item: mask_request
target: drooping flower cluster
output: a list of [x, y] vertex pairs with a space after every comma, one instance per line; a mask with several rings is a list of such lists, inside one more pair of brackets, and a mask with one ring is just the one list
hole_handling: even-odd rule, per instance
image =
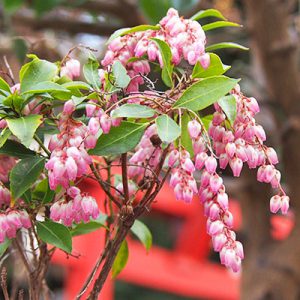
[[53, 204], [50, 209], [50, 218], [55, 221], [61, 221], [65, 226], [70, 226], [74, 223], [79, 223], [82, 221], [86, 222], [90, 221], [90, 218], [96, 219], [99, 215], [99, 209], [97, 204], [94, 198], [90, 196], [82, 194], [79, 188], [72, 186], [67, 190], [67, 194], [66, 198], [58, 201]]
[[15, 209], [7, 209], [6, 211], [2, 212], [0, 212], [0, 243], [2, 243], [5, 239], [6, 238], [15, 238], [16, 236], [17, 231], [22, 228], [26, 228], [27, 229], [31, 227], [31, 224], [30, 219], [28, 214], [25, 210]]
[[246, 163], [250, 169], [254, 168], [258, 168], [257, 176], [257, 180], [261, 182], [270, 183], [272, 187], [279, 190], [279, 194], [271, 198], [270, 205], [270, 209], [274, 213], [281, 209], [282, 213], [287, 213], [289, 206], [289, 200], [282, 188], [280, 182], [281, 176], [280, 171], [274, 167], [278, 162], [278, 158], [274, 149], [263, 144], [266, 139], [266, 135], [262, 126], [257, 124], [254, 117], [259, 111], [259, 107], [255, 98], [247, 98], [241, 93], [238, 85], [231, 93], [236, 98], [237, 112], [236, 118], [230, 130], [225, 122], [226, 116], [219, 105], [215, 104], [216, 111], [213, 117], [212, 123], [209, 129], [209, 133], [213, 140], [214, 148], [217, 156], [219, 156], [220, 168], [225, 169], [228, 164], [232, 170], [234, 176], [239, 177], [244, 163]]
[[[101, 64], [106, 68], [114, 62], [118, 60], [127, 68], [128, 74], [131, 78], [131, 82], [127, 88], [127, 93], [139, 91], [139, 85], [144, 84], [144, 79], [139, 75], [147, 75], [150, 71], [149, 62], [141, 58], [146, 54], [150, 61], [154, 61], [158, 60], [162, 68], [163, 62], [161, 54], [156, 44], [151, 38], [157, 38], [167, 42], [170, 47], [172, 55], [172, 63], [178, 65], [184, 58], [189, 64], [194, 65], [199, 61], [201, 65], [205, 68], [209, 67], [210, 59], [209, 54], [205, 53], [205, 49], [206, 39], [205, 34], [201, 26], [198, 22], [187, 19], [180, 18], [177, 11], [171, 8], [168, 12], [166, 17], [162, 19], [158, 30], [148, 30], [140, 32], [136, 32], [116, 38], [109, 44], [108, 49]], [[137, 57], [141, 59], [133, 62], [127, 61], [133, 57]]]
[[49, 143], [49, 150], [52, 151], [50, 160], [46, 164], [46, 168], [48, 169], [50, 189], [55, 190], [58, 185], [62, 185], [66, 189], [70, 186], [70, 182], [74, 181], [79, 177], [87, 173], [89, 169], [89, 165], [92, 161], [86, 150], [95, 146], [96, 138], [90, 134], [87, 127], [81, 122], [75, 120], [71, 116], [75, 109], [75, 106], [72, 99], [65, 103], [63, 112], [61, 115], [58, 126], [60, 133], [56, 135], [53, 135]]

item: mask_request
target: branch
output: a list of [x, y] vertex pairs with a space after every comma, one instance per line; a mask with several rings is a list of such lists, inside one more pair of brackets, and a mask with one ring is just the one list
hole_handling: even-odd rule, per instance
[[122, 180], [124, 193], [125, 203], [126, 205], [129, 201], [129, 191], [128, 186], [127, 169], [127, 154], [125, 153], [121, 155], [122, 169]]

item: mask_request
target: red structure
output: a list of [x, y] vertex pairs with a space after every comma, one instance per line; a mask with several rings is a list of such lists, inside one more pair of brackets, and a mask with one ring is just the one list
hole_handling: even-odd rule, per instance
[[[210, 248], [210, 239], [206, 232], [206, 221], [203, 215], [201, 204], [196, 200], [190, 205], [176, 201], [170, 188], [166, 185], [159, 194], [156, 202], [153, 206], [153, 210], [182, 220], [182, 224], [177, 237], [175, 248], [171, 250], [164, 249], [160, 247], [153, 246], [147, 255], [144, 248], [138, 241], [129, 240], [129, 260], [126, 267], [119, 275], [118, 279], [135, 284], [188, 297], [209, 299], [232, 300], [239, 299], [239, 276], [232, 273], [220, 265], [209, 260]], [[59, 264], [65, 267], [66, 271], [65, 290], [65, 300], [74, 299], [83, 284], [96, 261], [104, 241], [104, 229], [96, 232], [74, 238], [73, 245], [73, 255], [80, 255], [79, 259], [72, 257], [67, 257], [65, 253], [57, 251], [53, 259], [53, 263]], [[276, 216], [272, 221], [274, 228], [273, 235], [279, 239], [285, 238], [291, 230], [292, 222], [288, 219]], [[104, 198], [104, 193], [99, 188], [98, 184], [88, 179], [84, 184], [84, 189], [97, 199], [99, 204]], [[104, 300], [113, 300], [113, 281], [108, 279], [99, 299]], [[231, 209], [235, 217], [235, 227], [241, 227], [241, 214], [237, 203], [232, 200]]]

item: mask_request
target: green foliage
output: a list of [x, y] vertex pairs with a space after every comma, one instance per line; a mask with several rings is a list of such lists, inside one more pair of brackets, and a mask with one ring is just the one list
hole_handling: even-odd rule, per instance
[[224, 65], [221, 60], [219, 56], [213, 53], [210, 53], [210, 64], [208, 68], [204, 69], [199, 62], [197, 62], [193, 69], [192, 77], [195, 78], [206, 78], [208, 77], [221, 75], [225, 73], [229, 68], [230, 70], [230, 66]]
[[114, 278], [123, 270], [127, 263], [129, 255], [128, 245], [126, 240], [125, 239], [122, 243], [115, 260], [112, 267], [112, 277]]
[[186, 108], [194, 111], [198, 111], [203, 109], [211, 105], [217, 101], [222, 97], [228, 93], [238, 82], [238, 80], [233, 79], [223, 76], [216, 76], [214, 77], [210, 77], [197, 82], [185, 90], [179, 99], [174, 103], [174, 108]]
[[242, 26], [236, 23], [225, 21], [217, 21], [215, 22], [209, 23], [202, 26], [202, 29], [205, 31], [213, 30], [218, 28], [229, 27], [240, 27]]
[[207, 46], [206, 49], [207, 52], [213, 51], [221, 49], [231, 48], [235, 49], [244, 50], [246, 51], [250, 49], [237, 43], [229, 42], [221, 42], [223, 43], [218, 43]]
[[130, 82], [131, 80], [132, 79], [128, 76], [126, 68], [124, 67], [120, 61], [116, 61], [112, 66], [112, 72], [115, 80], [115, 84], [117, 88], [126, 88]]
[[153, 117], [156, 112], [156, 111], [146, 106], [137, 104], [124, 104], [113, 111], [112, 117], [116, 118], [118, 117], [137, 118], [148, 118]]
[[98, 140], [95, 148], [90, 150], [89, 153], [92, 155], [98, 155], [102, 156], [117, 155], [127, 152], [131, 150], [137, 145], [141, 138], [143, 134], [145, 129], [148, 124], [139, 124], [128, 122], [122, 122], [119, 127], [113, 127], [108, 134], [102, 134]]
[[5, 144], [7, 140], [10, 136], [11, 134], [11, 130], [10, 132], [9, 127], [8, 129], [7, 127], [3, 129], [0, 134], [0, 148]]
[[10, 188], [12, 195], [14, 199], [18, 199], [22, 195], [34, 184], [40, 175], [44, 167], [45, 162], [44, 158], [39, 157], [35, 156], [33, 157], [23, 159], [16, 164], [10, 173]]
[[99, 63], [98, 62], [95, 58], [91, 56], [88, 61], [83, 67], [83, 72], [84, 76], [87, 81], [95, 90], [99, 91], [101, 84], [98, 71], [99, 67]]
[[81, 223], [77, 224], [72, 228], [71, 233], [72, 236], [76, 236], [90, 233], [95, 231], [99, 229], [99, 228], [103, 228], [107, 229], [105, 222], [107, 218], [107, 215], [103, 214], [101, 214], [98, 219], [89, 221], [88, 223]]
[[[0, 91], [2, 90], [6, 92], [11, 93], [10, 87], [9, 86], [7, 82], [1, 77], [0, 78]], [[3, 94], [6, 95], [6, 94], [7, 93]]]
[[234, 122], [236, 117], [237, 112], [236, 99], [233, 95], [229, 95], [221, 98], [218, 102], [218, 104], [219, 104], [226, 115], [231, 125], [233, 125]]
[[33, 139], [33, 137], [37, 129], [42, 122], [42, 116], [40, 115], [30, 115], [22, 117], [18, 118], [12, 119], [7, 118], [6, 120], [9, 128], [12, 133], [19, 139], [24, 146], [29, 147]]
[[197, 20], [208, 17], [214, 17], [219, 19], [226, 20], [226, 19], [222, 14], [221, 12], [215, 9], [209, 9], [205, 10], [202, 10], [198, 12], [190, 18], [193, 20]]
[[19, 76], [20, 76], [21, 92], [25, 92], [29, 91], [33, 89], [35, 85], [40, 84], [45, 81], [52, 81], [56, 75], [58, 71], [58, 69], [56, 65], [45, 60], [40, 60], [39, 58], [35, 57], [34, 57], [32, 61], [26, 64], [21, 68]]
[[173, 71], [173, 66], [171, 62], [172, 58], [172, 55], [171, 50], [168, 44], [165, 42], [157, 38], [153, 38], [150, 40], [153, 40], [157, 45], [160, 51], [162, 58], [163, 63], [162, 74], [162, 79], [165, 84], [169, 87], [173, 87], [172, 75]]
[[7, 238], [3, 241], [5, 242], [0, 243], [0, 258], [2, 258], [2, 257], [8, 248], [11, 244], [12, 240], [11, 239], [7, 239]]
[[11, 140], [7, 140], [4, 145], [0, 148], [0, 154], [4, 154], [9, 156], [16, 157], [21, 159], [31, 157], [36, 155], [37, 154], [33, 151], [27, 148], [21, 144], [15, 141]]
[[66, 252], [71, 253], [72, 251], [72, 237], [69, 229], [65, 226], [61, 224], [53, 222], [49, 220], [42, 222], [38, 222], [36, 223], [37, 227], [37, 233], [43, 242], [53, 245], [61, 249]]
[[37, 185], [33, 192], [33, 198], [40, 201], [42, 204], [46, 204], [51, 202], [54, 198], [55, 194], [55, 191], [51, 190], [49, 186], [48, 178], [45, 178], [37, 184]]
[[180, 135], [181, 134], [181, 130], [177, 123], [171, 118], [166, 115], [162, 115], [157, 118], [156, 119], [157, 131], [160, 138], [163, 142], [170, 143], [177, 139]]
[[131, 228], [132, 233], [139, 239], [146, 249], [148, 251], [149, 251], [152, 245], [152, 235], [148, 227], [142, 222], [136, 219], [132, 227]]

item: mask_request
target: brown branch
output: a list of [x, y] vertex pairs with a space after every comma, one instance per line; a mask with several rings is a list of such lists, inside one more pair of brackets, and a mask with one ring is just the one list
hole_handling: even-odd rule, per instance
[[121, 155], [122, 173], [122, 179], [124, 195], [125, 204], [127, 204], [129, 201], [129, 190], [128, 186], [127, 169], [127, 155], [128, 154], [124, 153]]

